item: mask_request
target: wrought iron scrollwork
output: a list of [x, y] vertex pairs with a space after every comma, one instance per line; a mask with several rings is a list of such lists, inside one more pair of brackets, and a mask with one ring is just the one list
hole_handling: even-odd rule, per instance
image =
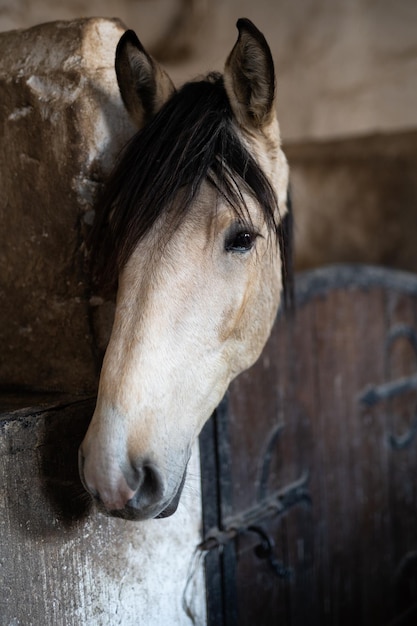
[[[383, 401], [387, 401], [417, 389], [417, 372], [407, 377], [402, 377], [396, 380], [373, 386], [369, 386], [359, 395], [358, 400], [360, 404], [366, 408], [370, 408]], [[415, 330], [408, 326], [402, 325], [398, 325], [391, 330], [386, 341], [386, 355], [388, 366], [393, 344], [400, 338], [406, 339], [412, 348], [416, 357], [416, 367], [417, 365], [417, 335]], [[409, 446], [415, 439], [417, 435], [417, 404], [416, 404], [410, 426], [407, 432], [399, 435], [392, 432], [388, 434], [388, 443], [393, 450], [400, 450]]]

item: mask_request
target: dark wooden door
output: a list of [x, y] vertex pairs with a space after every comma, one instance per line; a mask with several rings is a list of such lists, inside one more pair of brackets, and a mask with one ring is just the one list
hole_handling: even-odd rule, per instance
[[[365, 626], [417, 624], [417, 276], [375, 268], [340, 266], [299, 275], [296, 288], [296, 313], [294, 319], [279, 317], [269, 342], [258, 364], [235, 381], [214, 421], [208, 425], [203, 437], [203, 483], [206, 496], [205, 507], [208, 554], [206, 558], [210, 624], [222, 625]], [[215, 461], [209, 450], [214, 441], [216, 453]], [[218, 480], [212, 480], [215, 463]]]

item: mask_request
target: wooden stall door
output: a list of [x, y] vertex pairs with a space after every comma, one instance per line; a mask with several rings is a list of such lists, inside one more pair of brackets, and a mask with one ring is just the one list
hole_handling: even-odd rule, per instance
[[[341, 266], [307, 273], [298, 278], [295, 319], [278, 319], [265, 352], [258, 363], [235, 382], [214, 421], [208, 425], [203, 438], [203, 458], [206, 521], [209, 623], [219, 626], [316, 626], [391, 626], [417, 623], [417, 276], [375, 268]], [[206, 460], [210, 455], [210, 441], [215, 443], [217, 480], [214, 484]]]

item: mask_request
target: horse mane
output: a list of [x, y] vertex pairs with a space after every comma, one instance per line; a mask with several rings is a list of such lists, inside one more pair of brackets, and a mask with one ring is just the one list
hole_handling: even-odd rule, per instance
[[96, 207], [96, 216], [89, 239], [91, 254], [93, 284], [106, 291], [116, 287], [119, 273], [140, 241], [165, 211], [169, 216], [170, 232], [181, 223], [204, 181], [208, 181], [228, 202], [242, 223], [251, 223], [243, 195], [244, 191], [253, 196], [261, 207], [268, 229], [278, 237], [283, 261], [284, 288], [288, 281], [290, 234], [287, 226], [289, 219], [276, 223], [277, 197], [269, 181], [238, 135], [221, 74], [211, 73], [204, 80], [188, 83], [175, 93], [161, 109], [127, 144], [105, 186]]

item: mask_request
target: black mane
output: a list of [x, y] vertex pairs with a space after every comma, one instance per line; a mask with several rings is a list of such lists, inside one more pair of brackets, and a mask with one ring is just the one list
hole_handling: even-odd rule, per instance
[[[170, 227], [179, 225], [204, 180], [209, 181], [230, 204], [239, 219], [246, 223], [250, 220], [242, 194], [243, 190], [255, 197], [262, 209], [267, 226], [279, 238], [284, 262], [289, 242], [285, 232], [275, 220], [277, 213], [277, 197], [269, 181], [239, 138], [232, 120], [232, 112], [220, 74], [211, 74], [205, 80], [188, 83], [172, 97], [147, 125], [133, 137], [126, 147], [106, 186], [96, 209], [96, 218], [91, 235], [93, 274], [94, 280], [101, 285], [116, 286], [118, 274], [139, 242], [149, 231], [163, 212], [170, 212]], [[181, 202], [175, 202], [181, 192]]]

